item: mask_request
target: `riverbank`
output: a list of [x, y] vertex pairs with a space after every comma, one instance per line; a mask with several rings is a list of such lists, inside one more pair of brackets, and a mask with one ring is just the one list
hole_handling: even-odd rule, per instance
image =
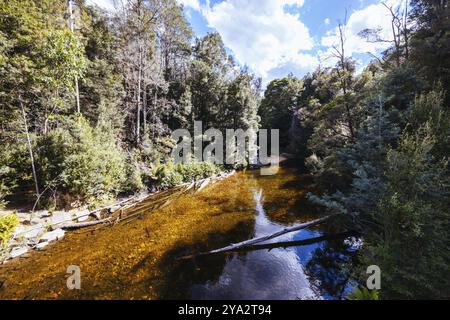
[[145, 193], [122, 198], [115, 202], [107, 206], [103, 206], [94, 210], [88, 210], [87, 207], [75, 209], [68, 211], [58, 211], [50, 212], [47, 210], [42, 210], [34, 212], [28, 212], [12, 210], [0, 212], [0, 216], [15, 214], [18, 218], [19, 224], [12, 233], [11, 237], [6, 246], [2, 250], [2, 254], [0, 254], [0, 264], [5, 263], [9, 260], [19, 258], [26, 258], [31, 250], [43, 250], [49, 245], [64, 238], [66, 231], [70, 231], [94, 226], [110, 224], [116, 224], [125, 219], [133, 212], [144, 209], [141, 205], [144, 202], [150, 202], [161, 195], [168, 194], [181, 190], [185, 191], [193, 189], [199, 191], [211, 184], [229, 177], [236, 172], [232, 171], [230, 172], [223, 172], [213, 176], [188, 183], [184, 183], [168, 190], [149, 193]]

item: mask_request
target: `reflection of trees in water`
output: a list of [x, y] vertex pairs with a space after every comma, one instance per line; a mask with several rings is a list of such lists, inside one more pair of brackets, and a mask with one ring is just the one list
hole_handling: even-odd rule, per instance
[[330, 297], [336, 299], [344, 299], [348, 292], [354, 285], [353, 273], [354, 269], [357, 264], [357, 254], [356, 250], [352, 249], [350, 245], [345, 243], [341, 240], [335, 240], [324, 243], [312, 253], [312, 258], [306, 263], [306, 271], [309, 276], [315, 280], [319, 281], [318, 288], [323, 296]]
[[203, 284], [209, 281], [217, 282], [222, 274], [228, 259], [228, 255], [213, 255], [202, 257], [198, 257], [187, 260], [179, 260], [178, 258], [193, 252], [201, 252], [222, 246], [231, 242], [238, 242], [252, 237], [254, 222], [247, 221], [239, 223], [231, 232], [224, 234], [211, 234], [208, 240], [200, 243], [185, 245], [181, 245], [165, 255], [161, 262], [160, 267], [164, 272], [163, 278], [158, 281], [157, 288], [160, 298], [165, 299], [190, 299], [190, 289], [197, 284]]

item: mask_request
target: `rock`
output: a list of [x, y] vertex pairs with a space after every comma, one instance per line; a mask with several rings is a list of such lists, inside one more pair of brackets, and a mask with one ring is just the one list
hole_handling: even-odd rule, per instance
[[38, 217], [33, 217], [30, 222], [31, 222], [31, 225], [37, 225], [42, 223], [43, 221]]
[[79, 222], [83, 222], [88, 220], [90, 212], [87, 210], [82, 210], [84, 211], [79, 211], [74, 214], [74, 216], [78, 223]]
[[40, 242], [50, 242], [59, 240], [63, 238], [65, 234], [65, 231], [61, 229], [57, 229], [50, 232], [45, 233], [40, 239]]
[[67, 212], [56, 212], [51, 216], [50, 221], [50, 223], [52, 226], [57, 228], [57, 225], [66, 223], [70, 223], [72, 219], [72, 216]]
[[15, 238], [25, 232], [25, 227], [22, 225], [18, 225], [20, 226], [17, 226], [12, 235], [13, 238]]
[[51, 215], [48, 210], [43, 210], [36, 212], [35, 215], [40, 218], [44, 218], [52, 216]]
[[11, 258], [15, 258], [23, 255], [28, 252], [29, 248], [25, 246], [21, 246], [23, 247], [16, 247], [11, 250], [10, 255]]
[[23, 237], [27, 239], [29, 239], [33, 238], [38, 237], [38, 235], [45, 232], [46, 231], [44, 227], [41, 225], [35, 225], [30, 229], [26, 231], [23, 233]]
[[18, 217], [20, 222], [30, 221], [31, 217], [31, 214], [19, 212], [18, 214], [17, 212], [17, 217]]
[[49, 242], [40, 242], [42, 243], [38, 243], [35, 247], [36, 250], [42, 250], [50, 244]]
[[32, 238], [27, 240], [26, 244], [30, 247], [33, 247], [39, 243], [39, 239], [37, 236], [36, 238]]

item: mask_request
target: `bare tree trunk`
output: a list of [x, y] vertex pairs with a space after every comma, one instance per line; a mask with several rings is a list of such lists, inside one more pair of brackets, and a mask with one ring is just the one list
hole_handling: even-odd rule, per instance
[[277, 232], [270, 235], [255, 238], [248, 240], [235, 244], [230, 245], [222, 248], [198, 254], [199, 255], [213, 254], [236, 250], [253, 245], [276, 238], [282, 235], [314, 226], [319, 225], [325, 222], [331, 218], [337, 215], [331, 215], [322, 218], [305, 223], [295, 225], [291, 227], [283, 229]]
[[[155, 91], [154, 98], [153, 111], [152, 118], [153, 118], [152, 122], [155, 128], [156, 118], [157, 103], [157, 99], [158, 87], [159, 86], [155, 85]], [[152, 132], [152, 139], [156, 138], [155, 137], [155, 129]]]
[[138, 75], [138, 79], [137, 100], [137, 104], [136, 125], [136, 141], [138, 145], [140, 142], [140, 126], [141, 100], [141, 92], [142, 72], [142, 46], [141, 39], [139, 39], [139, 58]]
[[143, 95], [143, 125], [144, 135], [148, 134], [147, 133], [147, 106], [148, 102], [147, 95], [147, 86], [144, 86]]
[[409, 45], [408, 26], [408, 9], [409, 11], [408, 4], [408, 0], [407, 0], [405, 4], [404, 20], [403, 24], [403, 29], [405, 45], [405, 57], [407, 61], [409, 58]]
[[[68, 0], [69, 21], [69, 23], [70, 29], [73, 34], [74, 31], [74, 22], [73, 11], [72, 0]], [[80, 113], [80, 104], [79, 89], [78, 78], [76, 75], [74, 80], [75, 82], [76, 106], [77, 106], [77, 113]]]
[[26, 114], [23, 102], [19, 96], [19, 102], [21, 106], [24, 124], [25, 131], [26, 135], [28, 148], [31, 161], [33, 178], [35, 183], [35, 190], [37, 199], [39, 200], [40, 194], [37, 177], [33, 152], [30, 135], [29, 136], [29, 132]]
[[354, 139], [355, 137], [355, 132], [350, 108], [347, 95], [348, 91], [348, 81], [347, 83], [348, 71], [346, 66], [345, 55], [345, 46], [346, 38], [344, 29], [347, 22], [347, 11], [346, 13], [345, 20], [344, 24], [339, 23], [339, 32], [340, 46], [340, 50], [337, 50], [340, 61], [340, 63], [343, 74], [339, 75], [339, 70], [338, 74], [341, 79], [341, 85], [344, 95], [344, 101], [346, 112], [347, 120], [351, 138]]
[[77, 113], [81, 113], [80, 103], [79, 86], [78, 81], [78, 77], [75, 77], [75, 85], [76, 101], [77, 109]]

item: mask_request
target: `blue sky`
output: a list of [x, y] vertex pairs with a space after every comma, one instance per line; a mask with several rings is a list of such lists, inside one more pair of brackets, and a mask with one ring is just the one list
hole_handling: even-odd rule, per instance
[[[337, 44], [336, 30], [339, 21], [343, 22], [347, 10], [346, 39], [345, 49], [358, 63], [357, 67], [360, 71], [372, 59], [368, 52], [378, 54], [390, 44], [384, 43], [369, 43], [359, 37], [357, 33], [366, 28], [375, 28], [381, 30], [381, 37], [386, 40], [392, 40], [389, 11], [381, 4], [381, 0], [176, 0], [184, 6], [185, 15], [197, 36], [203, 36], [209, 32], [216, 31], [220, 33], [228, 50], [241, 65], [246, 65], [254, 72], [263, 78], [264, 85], [274, 78], [283, 77], [290, 73], [300, 77], [320, 66], [333, 66], [336, 61], [332, 54], [333, 46]], [[384, 0], [388, 5], [395, 7], [402, 6], [408, 0]], [[111, 0], [87, 0], [104, 7], [110, 7]]]

